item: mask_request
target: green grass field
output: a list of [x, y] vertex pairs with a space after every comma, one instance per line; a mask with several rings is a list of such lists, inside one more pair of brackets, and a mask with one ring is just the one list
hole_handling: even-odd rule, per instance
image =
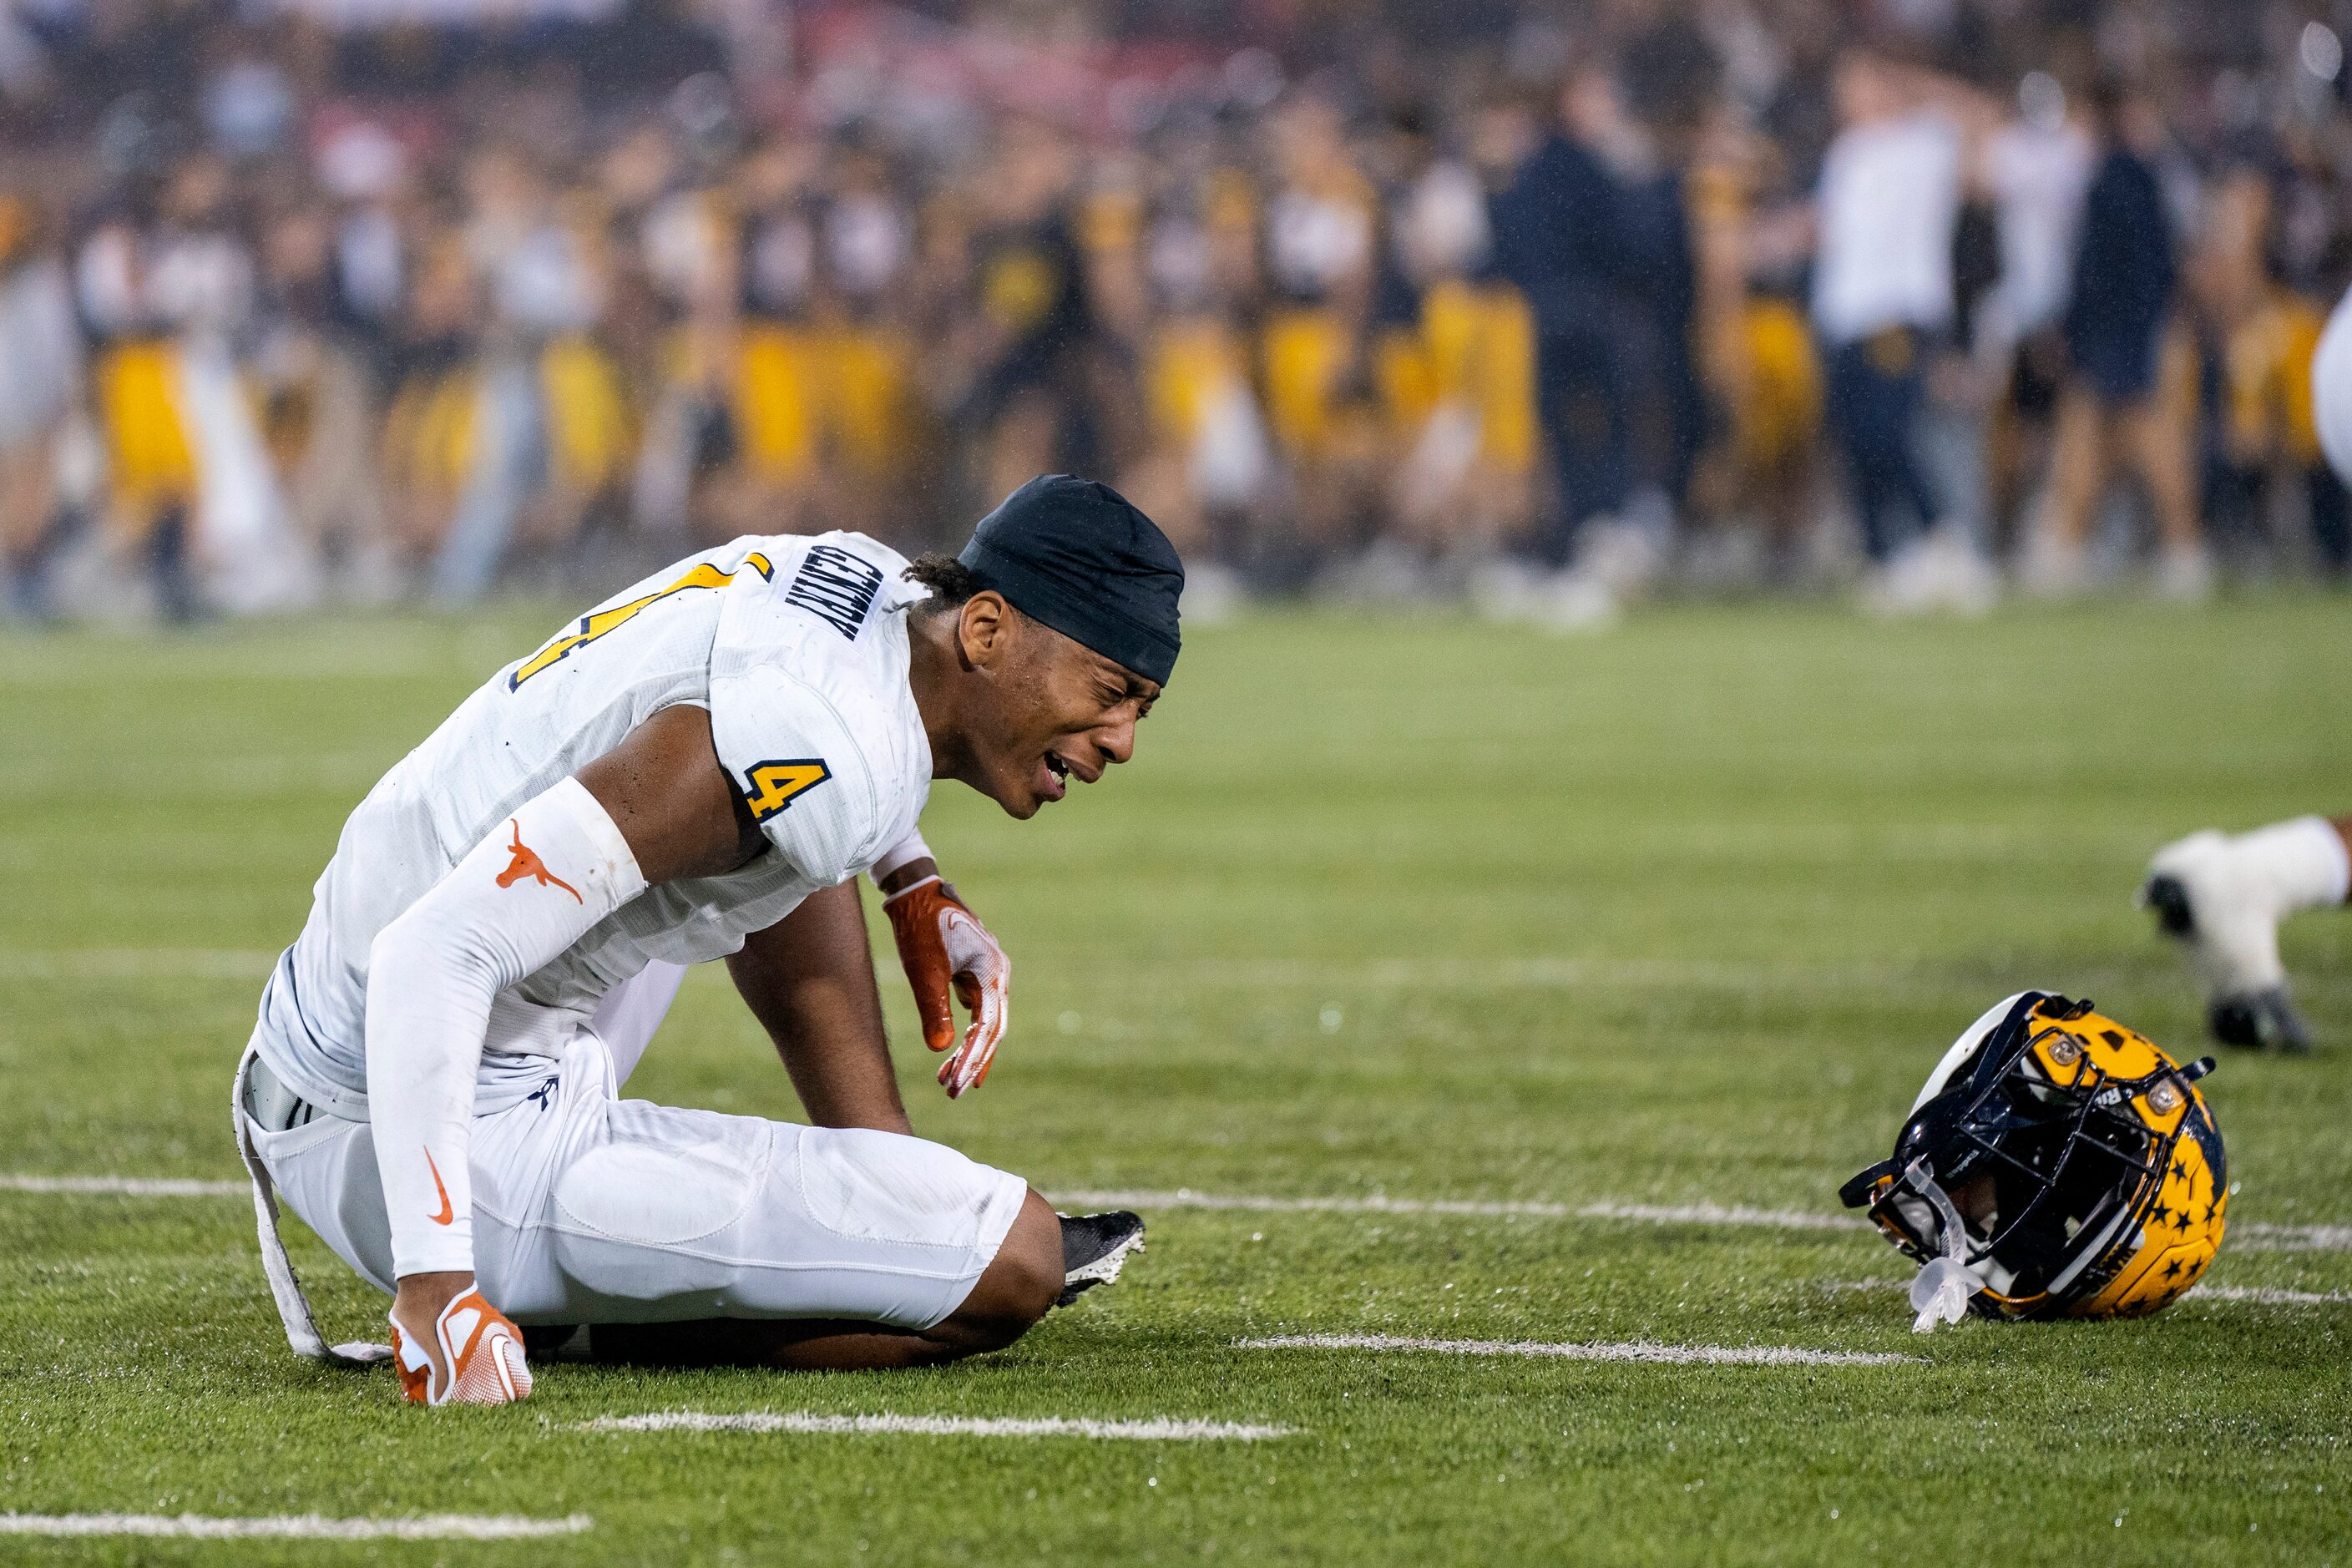
[[[883, 979], [918, 1129], [1058, 1191], [1749, 1206], [1834, 1214], [1836, 1183], [1886, 1150], [1910, 1095], [1952, 1036], [2000, 995], [2036, 983], [2088, 995], [2178, 1050], [2203, 1049], [2181, 967], [2129, 900], [2148, 850], [2189, 828], [2352, 807], [2352, 606], [2294, 597], [2182, 614], [2126, 605], [1885, 628], [1822, 609], [1675, 609], [1595, 640], [1554, 641], [1452, 621], [1268, 616], [1199, 632], [1133, 765], [1026, 826], [943, 785], [926, 829], [1017, 962], [1013, 1031], [984, 1090], [952, 1106], [934, 1088], [892, 964]], [[564, 1540], [411, 1544], [0, 1538], [0, 1558], [87, 1562], [816, 1563], [2352, 1563], [2352, 1305], [2202, 1297], [2136, 1324], [1962, 1327], [1916, 1339], [1899, 1294], [1833, 1286], [1908, 1277], [1902, 1259], [1863, 1231], [1579, 1216], [1157, 1207], [1148, 1257], [1009, 1352], [934, 1373], [652, 1375], [556, 1364], [520, 1409], [422, 1414], [395, 1405], [392, 1376], [318, 1370], [285, 1352], [240, 1198], [0, 1194], [0, 1511], [380, 1518], [438, 1512], [593, 1518]], [[226, 1084], [271, 955], [295, 934], [345, 811], [476, 682], [559, 620], [545, 609], [463, 626], [407, 620], [0, 644], [0, 1173], [234, 1178]], [[2288, 959], [2324, 1048], [2306, 1061], [2230, 1055], [2208, 1087], [2241, 1184], [2215, 1285], [2352, 1292], [2352, 1254], [2260, 1248], [2258, 1227], [2352, 1222], [2352, 921], [2316, 914], [2288, 927]], [[593, 1417], [670, 1410], [1235, 1420], [1297, 1429], [1259, 1443], [946, 1436], [581, 1432]], [[760, 1033], [715, 969], [695, 974], [631, 1092], [790, 1119], [796, 1103]], [[1898, 1352], [1896, 1365], [1696, 1366], [1236, 1347], [1248, 1337], [1326, 1332]], [[292, 1244], [334, 1338], [380, 1333], [382, 1302], [295, 1225]]]

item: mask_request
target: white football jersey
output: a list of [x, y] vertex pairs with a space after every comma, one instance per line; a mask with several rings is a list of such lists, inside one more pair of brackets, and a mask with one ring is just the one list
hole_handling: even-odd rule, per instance
[[376, 785], [348, 820], [300, 937], [282, 958], [264, 997], [260, 1055], [295, 1093], [341, 1116], [365, 1119], [364, 1028], [370, 951], [377, 934], [526, 802], [613, 749], [646, 717], [677, 703], [707, 709], [719, 760], [744, 795], [768, 842], [762, 853], [730, 874], [656, 885], [602, 921], [561, 956], [496, 999], [489, 1018], [477, 1109], [495, 1110], [535, 1089], [601, 997], [657, 959], [683, 965], [729, 955], [812, 893], [858, 875], [913, 831], [930, 785], [929, 745], [911, 694], [906, 609], [926, 592], [900, 577], [906, 560], [864, 535], [836, 532], [817, 537], [748, 537], [686, 560], [634, 585], [491, 679]]

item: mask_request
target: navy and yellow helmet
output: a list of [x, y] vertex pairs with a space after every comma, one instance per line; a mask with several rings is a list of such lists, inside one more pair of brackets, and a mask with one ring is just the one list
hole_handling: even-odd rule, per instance
[[1860, 1173], [1840, 1189], [1846, 1206], [1864, 1208], [1896, 1247], [1924, 1266], [1949, 1256], [1976, 1281], [1968, 1309], [1977, 1316], [2011, 1320], [2144, 1316], [2162, 1310], [2195, 1284], [2217, 1253], [2225, 1230], [2228, 1187], [2222, 1142], [2196, 1081], [2212, 1068], [2210, 1057], [2183, 1067], [2143, 1036], [2063, 995], [2026, 991], [1990, 1009], [1948, 1051], [1914, 1104], [1891, 1157]]

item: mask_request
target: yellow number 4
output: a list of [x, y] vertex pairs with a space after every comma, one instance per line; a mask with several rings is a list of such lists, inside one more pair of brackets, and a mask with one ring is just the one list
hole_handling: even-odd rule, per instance
[[827, 764], [820, 759], [762, 762], [749, 770], [746, 776], [749, 791], [746, 801], [755, 819], [763, 820], [787, 808], [799, 796], [831, 777]]

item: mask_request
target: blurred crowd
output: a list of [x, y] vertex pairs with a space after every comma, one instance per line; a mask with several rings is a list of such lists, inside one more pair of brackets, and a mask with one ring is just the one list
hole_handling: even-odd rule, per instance
[[1061, 468], [1108, 479], [1164, 524], [1191, 562], [1196, 614], [1257, 594], [1470, 600], [1491, 613], [1580, 626], [1648, 591], [1853, 591], [1883, 611], [1982, 608], [2005, 590], [2063, 596], [2110, 585], [2189, 600], [2226, 579], [2347, 573], [2347, 505], [2314, 429], [2310, 367], [2328, 311], [2352, 275], [2351, 169], [2338, 0], [1611, 0], [1346, 5], [1307, 0], [1023, 0], [898, 8], [611, 0], [493, 7], [199, 0], [22, 0], [0, 16], [0, 572], [11, 616], [202, 616], [341, 602], [467, 604], [501, 586], [599, 588], [738, 532], [858, 528], [910, 550], [942, 543], [1029, 475]]

